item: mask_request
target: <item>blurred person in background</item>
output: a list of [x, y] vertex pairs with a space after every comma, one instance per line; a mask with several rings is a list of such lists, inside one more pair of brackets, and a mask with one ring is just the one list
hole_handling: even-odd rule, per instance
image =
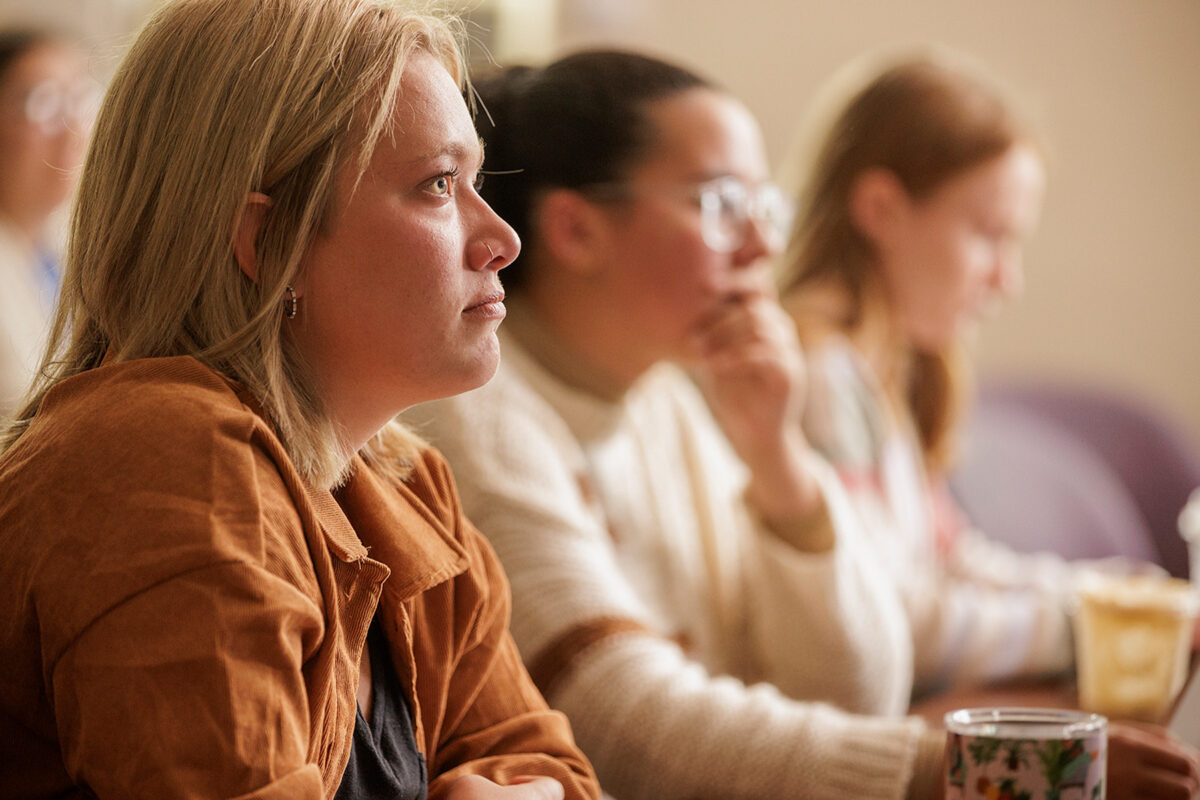
[[58, 286], [62, 227], [66, 203], [73, 190], [100, 91], [87, 73], [84, 52], [67, 37], [37, 28], [13, 28], [0, 30], [0, 417], [14, 410], [40, 356]]
[[493, 170], [480, 191], [523, 238], [523, 256], [504, 276], [510, 314], [501, 330], [501, 367], [492, 382], [471, 393], [416, 407], [404, 416], [451, 461], [466, 509], [501, 557], [514, 591], [512, 630], [532, 675], [553, 706], [565, 711], [606, 792], [622, 800], [687, 798], [932, 797], [941, 779], [943, 736], [904, 714], [911, 691], [909, 638], [893, 594], [861, 549], [864, 540], [837, 480], [805, 443], [798, 419], [805, 377], [793, 326], [774, 298], [768, 259], [786, 234], [787, 204], [771, 182], [758, 124], [737, 98], [685, 68], [634, 52], [585, 50], [538, 69], [517, 67], [476, 83], [482, 107], [475, 121]]
[[[808, 369], [808, 395], [802, 413], [806, 438], [830, 461], [861, 515], [874, 558], [898, 589], [911, 630], [917, 695], [1010, 679], [1068, 675], [1074, 660], [1069, 609], [1077, 578], [1090, 570], [1154, 570], [1151, 566], [1112, 561], [1069, 563], [1051, 554], [1021, 554], [990, 540], [968, 524], [945, 486], [963, 410], [972, 388], [965, 349], [975, 326], [1000, 302], [1019, 293], [1023, 284], [1022, 247], [1038, 221], [1045, 180], [1043, 151], [1013, 97], [986, 72], [957, 53], [932, 50], [856, 63], [829, 91], [811, 129], [802, 130], [794, 178], [801, 187], [791, 241], [781, 261], [782, 301], [796, 322]], [[1196, 754], [1157, 730], [1112, 726], [1109, 797], [1187, 797], [1197, 784]]]
[[[758, 125], [740, 101], [688, 69], [636, 53], [603, 50], [572, 53], [540, 69], [513, 67], [479, 82], [477, 126], [492, 168], [480, 192], [523, 238], [523, 258], [505, 272], [509, 316], [501, 330], [501, 366], [494, 380], [471, 392], [415, 407], [403, 417], [445, 452], [454, 470], [466, 511], [497, 549], [514, 589], [512, 630], [532, 675], [553, 706], [566, 712], [606, 791], [620, 800], [685, 798], [938, 797], [942, 788], [944, 734], [905, 714], [912, 690], [914, 640], [901, 600], [845, 490], [800, 428], [808, 380], [793, 324], [775, 299], [769, 261], [787, 234], [788, 206], [770, 181]], [[1156, 742], [1129, 753], [1125, 768], [1140, 780], [1163, 757], [1189, 781], [1195, 764]]]

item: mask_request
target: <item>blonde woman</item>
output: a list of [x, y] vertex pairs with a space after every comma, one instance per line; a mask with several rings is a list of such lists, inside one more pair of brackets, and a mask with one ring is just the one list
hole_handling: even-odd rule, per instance
[[[812, 157], [803, 162], [799, 213], [783, 260], [783, 301], [796, 321], [808, 364], [808, 393], [803, 425], [809, 441], [831, 461], [861, 514], [873, 543], [870, 551], [898, 587], [911, 628], [918, 693], [1021, 676], [1059, 674], [1071, 668], [1072, 652], [1066, 601], [1078, 567], [1048, 555], [1021, 555], [991, 542], [965, 525], [943, 485], [964, 399], [971, 389], [963, 351], [969, 333], [995, 303], [1018, 293], [1022, 285], [1021, 247], [1037, 222], [1045, 178], [1042, 150], [1008, 94], [979, 68], [953, 53], [934, 51], [902, 56], [859, 75], [813, 139]], [[1159, 734], [1113, 726], [1108, 797], [1189, 797], [1197, 785], [1196, 754]]]
[[518, 254], [518, 239], [474, 191], [483, 155], [460, 91], [464, 69], [447, 24], [371, 0], [177, 0], [156, 14], [136, 41], [103, 103], [74, 215], [62, 300], [40, 379], [6, 437], [0, 467], [0, 797], [376, 797], [537, 800], [598, 797], [598, 787], [561, 714], [549, 711], [524, 670], [507, 631], [508, 594], [500, 566], [461, 512], [449, 472], [438, 455], [390, 420], [411, 404], [479, 386], [497, 367], [496, 327], [505, 312], [496, 272]]

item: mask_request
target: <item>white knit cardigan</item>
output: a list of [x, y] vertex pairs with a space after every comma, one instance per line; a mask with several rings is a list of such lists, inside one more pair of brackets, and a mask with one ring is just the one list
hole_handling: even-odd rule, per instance
[[912, 680], [911, 634], [897, 595], [871, 555], [854, 513], [827, 464], [812, 458], [838, 538], [833, 552], [800, 553], [760, 525], [742, 499], [746, 477], [693, 385], [676, 367], [658, 366], [616, 400], [580, 391], [561, 382], [502, 331], [502, 363], [496, 378], [477, 391], [412, 409], [405, 419], [446, 454], [454, 470], [466, 512], [497, 549], [513, 587], [513, 636], [551, 704], [565, 712], [608, 793], [624, 800], [670, 800], [674, 798], [902, 798], [910, 788], [918, 796], [939, 777], [940, 737], [905, 716]]
[[[809, 392], [803, 425], [809, 440], [831, 463], [859, 514], [877, 564], [890, 575], [903, 600], [915, 643], [915, 678], [918, 691], [927, 692], [954, 685], [979, 684], [999, 679], [1064, 672], [1073, 662], [1068, 610], [1073, 587], [1082, 569], [1101, 566], [1092, 562], [1069, 564], [1056, 555], [1019, 553], [988, 539], [946, 504], [950, 495], [942, 495], [939, 513], [938, 490], [928, 480], [911, 424], [891, 414], [884, 393], [867, 364], [847, 338], [833, 334], [806, 353]], [[1113, 561], [1106, 569], [1128, 568]]]

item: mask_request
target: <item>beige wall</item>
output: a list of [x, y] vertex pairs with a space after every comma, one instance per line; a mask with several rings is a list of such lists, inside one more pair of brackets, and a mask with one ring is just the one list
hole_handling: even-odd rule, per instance
[[[477, 0], [460, 1], [490, 14], [493, 52], [536, 60], [586, 44], [614, 44], [640, 48], [678, 59], [716, 78], [742, 97], [762, 122], [770, 156], [777, 165], [818, 86], [841, 65], [867, 49], [940, 41], [978, 56], [1025, 93], [1055, 148], [1051, 182], [1041, 229], [1028, 250], [1026, 296], [989, 324], [978, 347], [982, 375], [1045, 375], [1077, 378], [1133, 390], [1182, 419], [1200, 440], [1200, 119], [1200, 0]], [[92, 31], [103, 68], [141, 12], [158, 0], [0, 0], [0, 16], [23, 10], [79, 24]]]
[[717, 78], [744, 99], [761, 120], [770, 155], [777, 165], [819, 83], [864, 49], [939, 41], [974, 54], [1023, 91], [1051, 140], [1055, 158], [1041, 227], [1027, 253], [1027, 294], [988, 325], [979, 344], [980, 374], [1068, 376], [1133, 389], [1183, 420], [1195, 438], [1200, 438], [1200, 2], [1196, 0], [903, 0], [561, 0], [556, 50], [601, 43], [643, 48], [679, 59]]
[[0, 24], [34, 24], [49, 25], [57, 29], [80, 36], [92, 54], [94, 73], [101, 79], [111, 73], [129, 41], [133, 30], [140, 25], [147, 12], [158, 0], [0, 0]]

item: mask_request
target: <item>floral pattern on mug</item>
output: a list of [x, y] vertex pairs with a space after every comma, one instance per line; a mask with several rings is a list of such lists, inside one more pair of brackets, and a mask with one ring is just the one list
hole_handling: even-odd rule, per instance
[[[1072, 712], [1037, 712], [1032, 718], [1027, 714], [998, 711], [989, 720], [974, 719], [966, 725], [950, 725], [947, 760], [946, 800], [1102, 800], [1105, 796], [1106, 735], [1103, 723], [1090, 730], [1071, 730], [1081, 735], [1041, 735], [1057, 727], [1063, 733]], [[1051, 718], [1056, 713], [1064, 715], [1061, 720]]]

